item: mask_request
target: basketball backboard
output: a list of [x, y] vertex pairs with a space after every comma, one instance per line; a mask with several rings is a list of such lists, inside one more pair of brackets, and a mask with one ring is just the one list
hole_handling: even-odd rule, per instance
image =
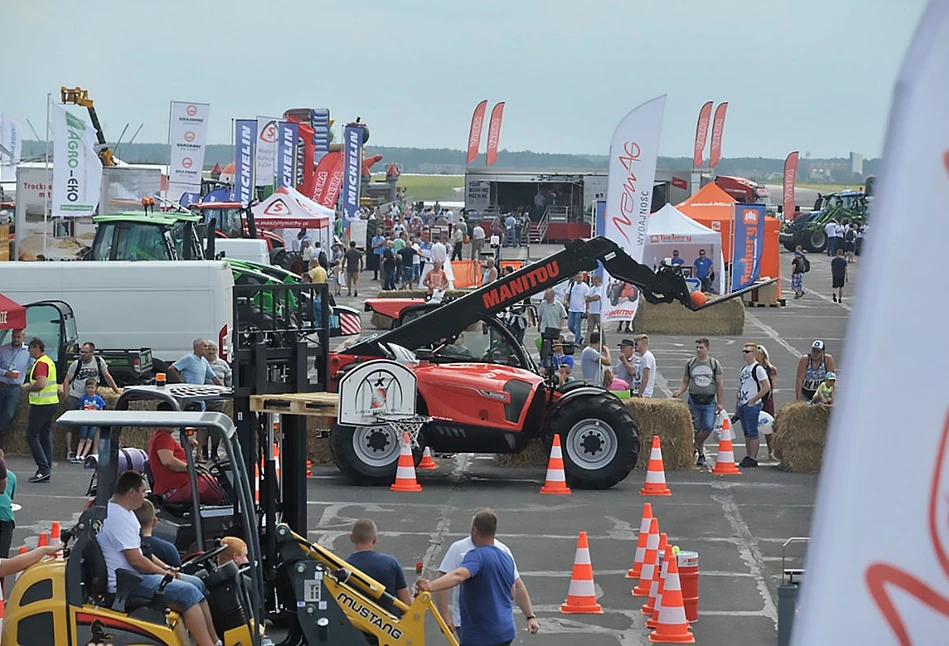
[[417, 382], [415, 374], [407, 367], [394, 361], [379, 359], [360, 364], [344, 374], [339, 384], [338, 424], [350, 426], [368, 426], [380, 424], [379, 415], [413, 417], [416, 413], [416, 402]]

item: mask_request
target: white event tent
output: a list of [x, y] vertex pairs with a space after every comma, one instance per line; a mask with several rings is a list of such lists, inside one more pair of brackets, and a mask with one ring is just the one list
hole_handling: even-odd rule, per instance
[[284, 238], [288, 250], [299, 250], [297, 235], [301, 228], [306, 228], [311, 242], [319, 242], [328, 255], [333, 239], [333, 227], [335, 212], [307, 198], [293, 188], [280, 187], [267, 199], [252, 207], [256, 226], [273, 230]]
[[680, 258], [684, 259], [686, 267], [693, 267], [700, 249], [704, 249], [707, 255], [712, 261], [716, 279], [711, 288], [721, 295], [724, 291], [725, 276], [720, 233], [704, 226], [681, 212], [671, 204], [667, 204], [649, 217], [647, 228], [647, 237], [644, 249], [643, 263], [650, 267], [658, 266], [662, 260], [670, 260], [673, 250], [678, 250]]

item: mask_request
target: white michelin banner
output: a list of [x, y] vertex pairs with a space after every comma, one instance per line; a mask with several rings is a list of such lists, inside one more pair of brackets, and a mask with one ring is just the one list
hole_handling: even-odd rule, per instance
[[170, 156], [168, 198], [177, 202], [186, 193], [200, 193], [205, 153], [207, 128], [209, 115], [209, 104], [173, 101], [170, 105]]
[[[949, 384], [949, 345], [945, 334], [949, 308], [940, 293], [938, 276], [923, 272], [906, 279], [920, 258], [939, 257], [946, 253], [943, 236], [918, 234], [944, 230], [949, 187], [949, 0], [932, 0], [904, 61], [897, 83], [883, 157], [879, 191], [873, 202], [873, 228], [865, 246], [860, 278], [846, 342], [844, 367], [838, 374], [838, 392], [820, 479], [801, 601], [792, 636], [794, 646], [856, 644], [924, 646], [949, 643]], [[904, 377], [895, 379], [878, 362], [895, 341], [912, 348], [900, 367]], [[913, 213], [913, 227], [906, 227], [905, 214]]]
[[[604, 231], [600, 234], [618, 244], [636, 261], [642, 261], [658, 156], [658, 149], [665, 99], [663, 95], [638, 106], [623, 118], [615, 130], [611, 141]], [[602, 307], [603, 322], [631, 321], [635, 315], [639, 299], [638, 289], [626, 283], [612, 278], [604, 271], [604, 281], [607, 298]]]
[[51, 217], [89, 216], [95, 213], [99, 201], [102, 179], [102, 163], [95, 149], [97, 139], [93, 128], [80, 117], [68, 111], [66, 107], [60, 104], [53, 104], [53, 126], [54, 142]]

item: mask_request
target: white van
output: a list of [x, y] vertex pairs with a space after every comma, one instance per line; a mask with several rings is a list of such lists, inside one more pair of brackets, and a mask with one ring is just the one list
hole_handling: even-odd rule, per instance
[[22, 304], [45, 300], [63, 300], [74, 310], [80, 342], [91, 341], [102, 348], [135, 348], [150, 347], [156, 372], [164, 371], [159, 361], [170, 364], [191, 351], [193, 339], [203, 337], [219, 343], [222, 358], [227, 358], [230, 350], [230, 329], [233, 319], [233, 278], [231, 269], [225, 261], [165, 261], [143, 262], [112, 261], [0, 262], [0, 293]]

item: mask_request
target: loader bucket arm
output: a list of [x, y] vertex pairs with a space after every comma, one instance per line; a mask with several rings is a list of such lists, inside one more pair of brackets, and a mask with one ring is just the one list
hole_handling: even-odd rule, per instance
[[670, 303], [676, 301], [695, 311], [719, 303], [744, 293], [736, 292], [697, 307], [692, 303], [688, 286], [680, 272], [671, 267], [663, 267], [657, 272], [630, 257], [618, 244], [602, 236], [586, 240], [575, 240], [567, 243], [564, 249], [460, 297], [445, 303], [428, 314], [417, 318], [383, 334], [374, 336], [341, 352], [345, 354], [368, 356], [382, 356], [381, 344], [393, 344], [411, 349], [443, 342], [450, 342], [462, 331], [488, 314], [496, 314], [583, 271], [594, 271], [600, 262], [612, 276], [636, 286], [650, 303]]

